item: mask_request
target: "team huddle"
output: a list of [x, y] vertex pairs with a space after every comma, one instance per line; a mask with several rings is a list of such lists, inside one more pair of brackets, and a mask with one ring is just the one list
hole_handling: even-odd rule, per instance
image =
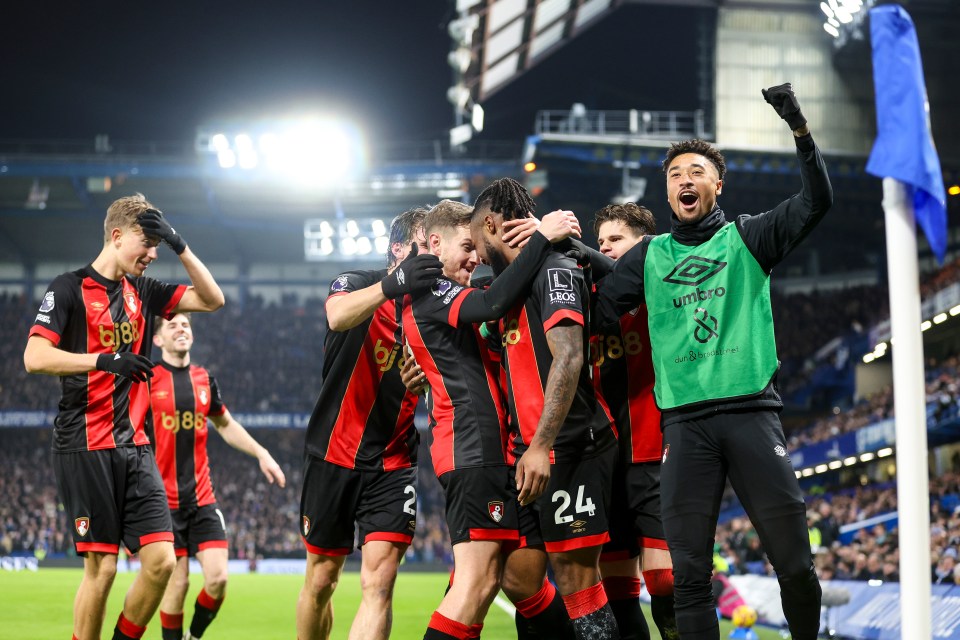
[[[520, 183], [505, 177], [484, 188], [472, 206], [447, 200], [397, 215], [391, 226], [387, 269], [346, 271], [329, 285], [322, 388], [307, 429], [299, 519], [308, 565], [295, 616], [299, 640], [327, 639], [333, 625], [332, 597], [345, 561], [356, 545], [361, 551], [362, 601], [350, 628], [350, 638], [388, 639], [397, 569], [416, 532], [418, 433], [413, 423], [416, 405], [425, 401], [432, 436], [431, 459], [444, 493], [454, 564], [450, 585], [432, 615], [424, 614], [425, 640], [480, 638], [486, 612], [501, 589], [516, 607], [517, 638], [636, 639], [651, 637], [638, 598], [644, 585], [650, 596], [653, 621], [663, 638], [720, 638], [711, 587], [712, 547], [723, 486], [728, 477], [754, 524], [780, 581], [783, 609], [794, 639], [817, 638], [821, 592], [811, 561], [802, 492], [785, 453], [769, 292], [770, 271], [816, 226], [833, 201], [825, 166], [788, 83], [762, 92], [794, 134], [803, 190], [765, 213], [728, 220], [717, 205], [726, 169], [723, 157], [709, 142], [691, 140], [670, 145], [663, 163], [672, 218], [671, 232], [656, 236], [653, 213], [634, 203], [606, 206], [592, 218], [600, 251], [582, 245], [579, 218], [567, 210], [534, 217], [535, 204]], [[190, 312], [215, 311], [224, 299], [213, 277], [157, 209], [140, 196], [115, 201], [106, 218], [104, 250], [90, 266], [56, 278], [44, 298], [23, 358], [28, 371], [61, 376], [63, 391], [53, 445], [58, 486], [85, 569], [74, 610], [74, 639], [99, 638], [120, 544], [140, 553], [142, 568], [127, 596], [113, 638], [140, 638], [158, 606], [165, 640], [201, 637], [226, 595], [226, 531], [209, 482], [205, 424], [209, 418], [230, 445], [255, 457], [269, 481], [286, 482], [274, 460], [228, 413], [214, 378], [190, 361]], [[162, 240], [180, 256], [192, 286], [167, 285], [142, 276]], [[188, 631], [182, 629], [188, 556], [197, 556], [205, 578]], [[146, 358], [155, 321], [160, 364]], [[492, 267], [493, 280], [471, 278], [480, 262]]]

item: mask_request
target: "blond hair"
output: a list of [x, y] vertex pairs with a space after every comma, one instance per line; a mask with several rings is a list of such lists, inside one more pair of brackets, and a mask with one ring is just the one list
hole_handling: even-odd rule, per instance
[[424, 229], [427, 236], [433, 233], [441, 233], [447, 229], [453, 230], [470, 224], [473, 210], [471, 206], [460, 202], [445, 199], [440, 202], [429, 211], [424, 221]]
[[124, 231], [138, 226], [137, 220], [140, 215], [149, 209], [155, 208], [142, 194], [138, 193], [132, 196], [123, 197], [116, 200], [109, 206], [104, 222], [104, 243], [109, 242], [113, 228], [118, 228]]

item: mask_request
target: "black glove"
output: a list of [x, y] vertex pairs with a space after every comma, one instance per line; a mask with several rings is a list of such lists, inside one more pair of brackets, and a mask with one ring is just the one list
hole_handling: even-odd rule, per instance
[[774, 107], [780, 117], [787, 122], [791, 130], [795, 130], [805, 125], [807, 121], [800, 111], [800, 107], [793, 91], [790, 83], [775, 86], [768, 89], [763, 89], [762, 94], [765, 100]]
[[442, 276], [442, 266], [438, 258], [431, 254], [418, 255], [418, 244], [412, 243], [410, 255], [397, 266], [395, 270], [381, 280], [382, 291], [388, 299], [401, 297], [405, 295], [426, 291], [434, 284], [437, 278]]
[[145, 236], [158, 238], [166, 243], [177, 255], [181, 255], [188, 245], [157, 209], [148, 209], [138, 217], [137, 221]]
[[139, 354], [126, 352], [111, 354], [102, 354], [98, 357], [96, 365], [97, 370], [105, 371], [139, 382], [144, 382], [153, 375], [153, 363], [146, 357]]

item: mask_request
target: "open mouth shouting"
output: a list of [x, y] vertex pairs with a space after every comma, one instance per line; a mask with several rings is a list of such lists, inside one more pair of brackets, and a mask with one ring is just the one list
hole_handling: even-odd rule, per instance
[[698, 193], [694, 190], [690, 189], [686, 189], [679, 192], [678, 197], [678, 204], [681, 209], [686, 212], [694, 212], [697, 210], [700, 198]]

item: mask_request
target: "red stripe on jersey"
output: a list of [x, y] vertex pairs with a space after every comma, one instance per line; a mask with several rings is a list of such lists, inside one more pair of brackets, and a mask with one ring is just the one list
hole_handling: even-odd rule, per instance
[[[88, 450], [115, 448], [116, 444], [113, 431], [114, 423], [114, 393], [116, 386], [116, 376], [108, 372], [96, 370], [87, 373], [87, 402], [84, 416], [85, 422], [86, 444]], [[86, 352], [94, 354], [112, 353], [118, 345], [115, 344], [114, 323], [110, 310], [110, 300], [104, 287], [89, 277], [82, 280], [81, 293], [86, 315], [87, 341]], [[110, 334], [109, 346], [101, 337], [105, 330]]]
[[431, 400], [430, 412], [433, 420], [432, 430], [433, 440], [430, 449], [436, 477], [456, 468], [455, 449], [455, 434], [454, 430], [455, 408], [440, 371], [421, 334], [420, 329], [413, 314], [412, 305], [406, 305], [403, 310], [403, 327], [405, 336], [414, 354], [414, 358], [426, 376], [430, 386]]
[[468, 296], [474, 294], [478, 289], [469, 289], [464, 293], [456, 297], [456, 298], [452, 303], [449, 311], [448, 322], [454, 328], [458, 327], [459, 321], [459, 315], [460, 309], [464, 301]]
[[[382, 311], [384, 306], [393, 307], [393, 301], [387, 301], [376, 311], [368, 329], [344, 394], [344, 401], [331, 432], [325, 460], [349, 468], [355, 468], [357, 454], [360, 448], [370, 415], [376, 400], [383, 371], [377, 360], [377, 351], [385, 351], [388, 358], [396, 345], [394, 331], [377, 321], [376, 315]], [[400, 415], [405, 416], [402, 402]], [[385, 311], [395, 314], [391, 309]]]
[[180, 301], [187, 290], [187, 285], [180, 285], [175, 291], [170, 300], [164, 308], [160, 315], [168, 320], [174, 315], [173, 311]]
[[174, 542], [174, 537], [173, 532], [167, 531], [165, 532], [158, 532], [141, 536], [139, 540], [141, 547], [145, 545], [157, 542]]
[[[615, 436], [619, 439], [620, 435], [615, 418], [603, 394], [602, 381], [602, 373], [600, 365], [592, 365], [593, 375], [594, 389], [597, 401], [603, 410], [607, 418], [610, 422]], [[597, 342], [597, 336], [591, 336], [590, 343], [590, 349], [591, 359], [595, 361], [593, 357], [594, 348], [599, 348]]]
[[371, 542], [378, 541], [394, 542], [404, 544], [410, 544], [413, 538], [412, 534], [406, 534], [394, 532], [373, 532], [364, 537], [364, 544]]
[[32, 336], [36, 335], [48, 339], [54, 346], [58, 346], [61, 338], [61, 336], [53, 331], [44, 327], [38, 326], [33, 326], [28, 335]]
[[81, 542], [75, 544], [76, 550], [79, 553], [93, 552], [113, 554], [119, 554], [119, 544], [99, 543], [85, 543]]
[[[528, 314], [525, 307], [521, 302], [519, 318], [512, 311], [508, 314], [509, 324], [516, 320], [518, 340], [512, 343], [512, 331], [505, 331], [507, 359], [507, 375], [510, 392], [518, 423], [511, 425], [513, 432], [518, 435], [522, 444], [529, 445], [535, 433], [541, 417], [544, 403], [543, 383], [541, 379], [530, 329]], [[553, 454], [551, 450], [551, 462], [553, 462]]]
[[544, 541], [545, 550], [549, 553], [553, 553], [576, 550], [601, 545], [609, 541], [609, 534], [605, 531], [604, 533], [558, 541]]
[[517, 529], [493, 529], [471, 528], [468, 530], [469, 540], [486, 541], [502, 541], [506, 540], [515, 541], [519, 541], [520, 537]]
[[[629, 410], [631, 453], [631, 462], [635, 463], [660, 461], [662, 452], [661, 414], [656, 405], [653, 391], [655, 378], [652, 360], [646, 306], [640, 306], [634, 314], [628, 313], [623, 315], [620, 320], [621, 336], [624, 348]], [[637, 333], [639, 344], [639, 353], [629, 354], [627, 339], [633, 333]]]
[[[150, 443], [144, 429], [146, 416], [149, 407], [149, 389], [147, 384], [133, 382], [130, 389], [128, 407], [128, 417], [134, 432], [133, 442], [137, 445], [146, 445]], [[124, 308], [130, 323], [134, 328], [135, 340], [131, 343], [130, 348], [133, 353], [143, 353], [142, 349], [147, 327], [147, 322], [142, 313], [142, 303], [136, 289], [130, 280], [122, 278], [122, 298], [124, 302]]]
[[308, 552], [315, 555], [330, 556], [344, 556], [348, 555], [352, 552], [352, 548], [326, 548], [318, 547], [307, 542], [306, 539], [301, 536], [304, 545]]
[[207, 415], [210, 402], [210, 387], [209, 376], [206, 370], [200, 367], [190, 365], [190, 372], [191, 387], [193, 391], [194, 409], [193, 446], [195, 488], [198, 507], [211, 504], [215, 501], [209, 470], [209, 459], [207, 453], [207, 440], [209, 432], [209, 422]]
[[548, 331], [564, 319], [568, 319], [582, 326], [584, 325], [584, 319], [582, 313], [578, 311], [570, 309], [562, 309], [555, 312], [548, 318], [544, 322], [544, 332]]
[[154, 376], [151, 380], [151, 402], [153, 417], [156, 460], [165, 488], [170, 509], [179, 509], [178, 473], [176, 454], [176, 432], [165, 424], [169, 419], [172, 425], [176, 415], [176, 399], [172, 373], [160, 364], [153, 368]]
[[416, 396], [405, 390], [392, 436], [384, 451], [383, 462], [383, 471], [392, 471], [411, 467], [411, 460], [405, 444], [408, 439], [418, 400]]
[[500, 417], [500, 438], [503, 445], [504, 460], [509, 463], [507, 453], [509, 438], [508, 410], [505, 404], [504, 391], [500, 377], [503, 370], [500, 364], [499, 354], [492, 353], [485, 338], [481, 335], [478, 324], [473, 329], [483, 363], [486, 380], [491, 397], [494, 402], [497, 413]]

